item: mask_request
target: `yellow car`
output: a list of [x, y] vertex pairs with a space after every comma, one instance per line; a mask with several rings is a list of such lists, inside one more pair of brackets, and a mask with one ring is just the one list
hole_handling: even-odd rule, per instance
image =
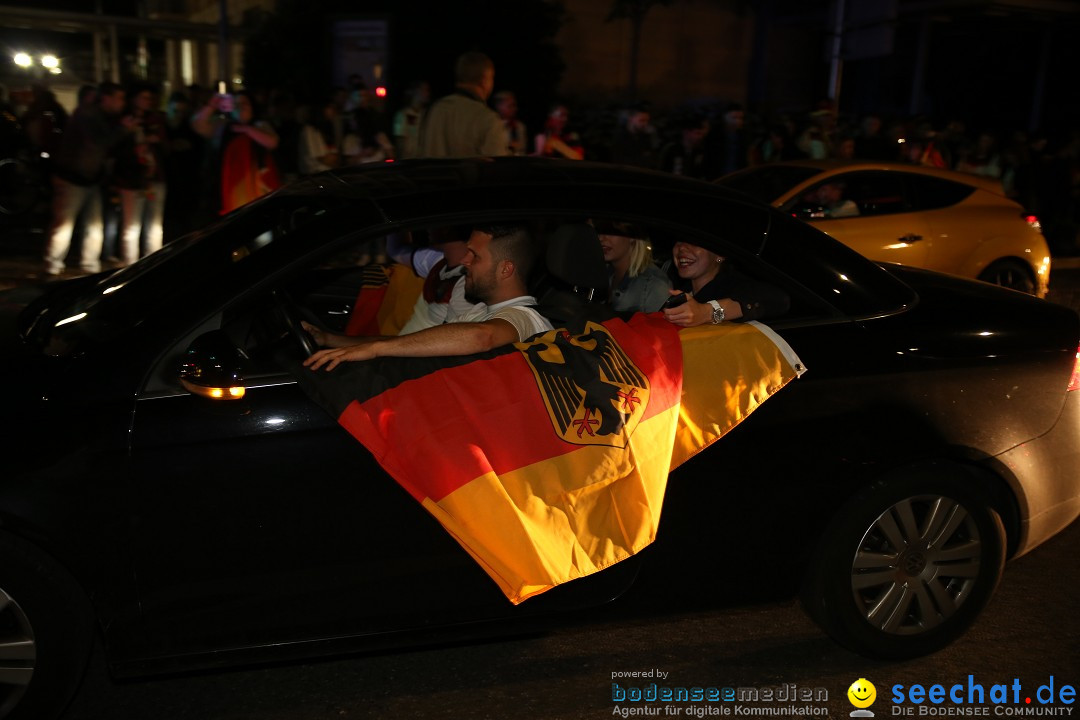
[[821, 161], [793, 161], [752, 167], [720, 178], [717, 183], [753, 196], [810, 223], [872, 260], [904, 264], [974, 278], [1042, 297], [1047, 294], [1051, 257], [1037, 218], [1005, 196], [1000, 181], [968, 174], [896, 163]]

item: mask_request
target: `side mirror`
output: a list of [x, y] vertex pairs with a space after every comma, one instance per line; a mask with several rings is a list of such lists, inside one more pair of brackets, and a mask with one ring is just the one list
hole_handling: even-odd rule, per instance
[[246, 357], [242, 350], [235, 346], [222, 331], [218, 330], [201, 335], [191, 343], [180, 366], [179, 379], [184, 388], [193, 394], [217, 400], [235, 400], [243, 398], [245, 393], [243, 368]]

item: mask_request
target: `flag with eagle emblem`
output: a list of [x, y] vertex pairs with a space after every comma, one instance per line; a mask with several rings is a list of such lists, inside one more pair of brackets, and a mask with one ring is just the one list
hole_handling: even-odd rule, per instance
[[579, 333], [557, 328], [530, 340], [476, 356], [430, 359], [394, 358], [347, 364], [306, 383], [314, 397], [338, 415], [340, 423], [372, 452], [383, 468], [431, 512], [496, 582], [514, 604], [567, 581], [599, 571], [643, 549], [655, 538], [669, 472], [726, 433], [770, 396], [803, 371], [797, 356], [781, 338], [757, 323], [733, 323], [680, 330], [658, 314], [638, 314], [629, 319], [585, 324]]

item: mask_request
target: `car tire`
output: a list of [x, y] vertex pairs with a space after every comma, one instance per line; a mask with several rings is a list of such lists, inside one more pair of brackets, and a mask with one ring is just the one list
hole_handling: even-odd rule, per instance
[[950, 644], [968, 629], [993, 595], [1003, 569], [1006, 545], [1005, 530], [998, 514], [971, 483], [944, 468], [936, 467], [873, 483], [843, 506], [822, 536], [803, 583], [801, 601], [808, 615], [839, 644], [864, 656], [879, 659], [907, 659], [932, 653]]
[[88, 601], [75, 580], [54, 561], [25, 542], [0, 532], [0, 720], [48, 720], [58, 717], [70, 702], [82, 679], [93, 643], [93, 623]]
[[1035, 280], [1030, 268], [1017, 261], [1009, 260], [999, 260], [992, 263], [980, 274], [978, 279], [987, 282], [1028, 294], [1034, 294], [1036, 290]]

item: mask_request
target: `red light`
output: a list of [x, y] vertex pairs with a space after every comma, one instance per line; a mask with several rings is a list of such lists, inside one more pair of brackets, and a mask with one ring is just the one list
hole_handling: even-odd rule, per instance
[[381, 98], [386, 97], [387, 93], [386, 87], [382, 86], [378, 86], [375, 90], [376, 96]]
[[1078, 348], [1074, 364], [1073, 372], [1067, 390], [1070, 391], [1080, 390], [1080, 348]]
[[1032, 228], [1037, 230], [1041, 230], [1041, 224], [1039, 219], [1037, 215], [1029, 213], [1022, 213], [1021, 217]]

